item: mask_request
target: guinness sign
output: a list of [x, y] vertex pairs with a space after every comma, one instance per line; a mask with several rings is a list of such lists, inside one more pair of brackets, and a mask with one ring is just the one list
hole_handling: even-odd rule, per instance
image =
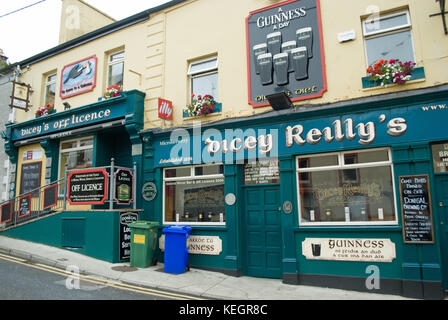
[[254, 107], [261, 107], [270, 105], [266, 96], [282, 92], [286, 93], [292, 101], [296, 101], [321, 97], [326, 90], [325, 66], [323, 49], [321, 20], [319, 0], [290, 0], [252, 12], [247, 19], [247, 45], [249, 89], [249, 103]]

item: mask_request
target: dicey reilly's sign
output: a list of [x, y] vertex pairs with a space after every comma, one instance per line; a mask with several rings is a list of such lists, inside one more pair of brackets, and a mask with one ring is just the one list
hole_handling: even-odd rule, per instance
[[292, 101], [296, 101], [321, 97], [326, 90], [325, 65], [322, 38], [322, 32], [319, 0], [297, 0], [293, 1], [287, 1], [252, 12], [247, 19], [247, 47], [249, 98], [249, 103], [254, 107], [269, 106], [266, 96], [274, 93], [285, 92]]

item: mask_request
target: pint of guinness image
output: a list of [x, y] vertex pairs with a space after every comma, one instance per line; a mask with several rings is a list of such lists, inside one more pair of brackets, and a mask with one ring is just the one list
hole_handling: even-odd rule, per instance
[[308, 78], [308, 63], [307, 48], [305, 47], [300, 47], [291, 50], [292, 62], [295, 74], [295, 76], [296, 80], [300, 80]]
[[276, 54], [273, 58], [273, 62], [275, 75], [276, 75], [277, 85], [284, 85], [288, 83], [288, 53], [278, 53], [280, 54]]
[[272, 55], [271, 53], [267, 53], [265, 54], [259, 54], [257, 60], [258, 60], [258, 64], [260, 71], [260, 75], [261, 81], [263, 85], [271, 84], [273, 81], [272, 76], [273, 64]]
[[296, 48], [296, 41], [289, 41], [282, 44], [282, 52], [284, 53], [288, 53], [288, 57], [289, 63], [288, 72], [293, 72], [294, 70], [292, 63], [292, 59], [291, 52], [292, 49]]
[[267, 44], [268, 50], [273, 56], [281, 52], [282, 36], [281, 32], [277, 31], [278, 32], [274, 32], [267, 35]]
[[303, 28], [296, 31], [297, 47], [301, 47], [303, 46], [307, 48], [308, 55], [308, 59], [313, 57], [313, 48], [312, 50], [313, 44], [313, 34], [311, 26], [306, 28]]
[[257, 75], [258, 73], [259, 75], [260, 71], [258, 64], [258, 55], [262, 54], [267, 53], [267, 44], [265, 43], [261, 43], [263, 44], [260, 44], [253, 46], [253, 53], [254, 61], [256, 72]]

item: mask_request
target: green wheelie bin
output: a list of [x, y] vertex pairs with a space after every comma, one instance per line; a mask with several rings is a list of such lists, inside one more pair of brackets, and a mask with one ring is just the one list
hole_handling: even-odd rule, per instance
[[159, 224], [158, 222], [143, 221], [141, 220], [130, 223], [129, 226], [131, 229], [131, 241], [130, 264], [131, 267], [144, 268], [156, 264], [157, 234], [157, 228]]

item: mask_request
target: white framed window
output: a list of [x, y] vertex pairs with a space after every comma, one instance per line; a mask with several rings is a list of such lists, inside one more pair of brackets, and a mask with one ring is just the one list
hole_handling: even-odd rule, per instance
[[212, 165], [203, 165], [169, 168], [164, 169], [163, 188], [164, 189], [163, 198], [164, 207], [163, 224], [169, 224], [208, 225], [225, 225], [224, 179], [223, 168], [223, 164], [214, 164]]
[[124, 68], [125, 51], [121, 51], [119, 52], [112, 53], [108, 55], [107, 76], [107, 87], [115, 85], [123, 86]]
[[299, 209], [299, 221], [301, 226], [333, 225], [394, 225], [398, 224], [396, 205], [394, 176], [390, 150], [385, 148], [372, 149], [334, 153], [300, 156], [296, 158]]
[[415, 62], [414, 48], [412, 34], [412, 26], [409, 11], [405, 10], [385, 15], [374, 15], [362, 21], [363, 33], [364, 35], [367, 67], [381, 60], [399, 59], [404, 62], [409, 61]]
[[49, 105], [54, 105], [55, 103], [56, 89], [56, 81], [57, 77], [56, 73], [55, 73], [45, 77], [44, 104], [44, 105], [51, 104]]
[[217, 57], [197, 61], [189, 63], [188, 75], [190, 79], [190, 93], [197, 95], [211, 95], [215, 101], [219, 101], [218, 82], [218, 61]]
[[[66, 165], [67, 165], [67, 170], [72, 170], [90, 168], [93, 166], [93, 149], [94, 139], [91, 135], [90, 137], [84, 137], [76, 139], [66, 140], [60, 142], [59, 161], [59, 179], [64, 178]], [[63, 194], [63, 189], [59, 191]]]

